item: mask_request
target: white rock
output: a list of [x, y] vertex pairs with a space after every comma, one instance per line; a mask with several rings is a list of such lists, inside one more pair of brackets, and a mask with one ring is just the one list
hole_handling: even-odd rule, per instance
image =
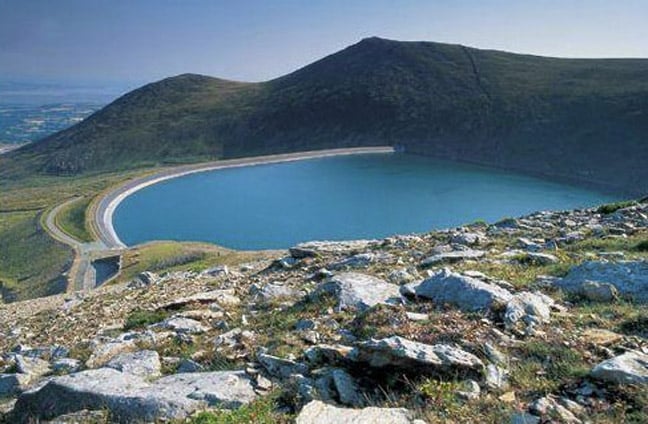
[[485, 382], [487, 387], [491, 389], [504, 389], [508, 387], [508, 371], [504, 367], [493, 364], [488, 364], [486, 367]]
[[551, 298], [540, 293], [522, 292], [515, 295], [508, 303], [504, 317], [504, 321], [507, 328], [513, 328], [518, 322], [522, 322], [527, 325], [534, 325], [546, 323], [550, 322], [550, 309], [554, 302]]
[[57, 360], [52, 363], [52, 369], [54, 373], [59, 374], [67, 374], [78, 371], [80, 369], [81, 363], [79, 360], [71, 358], [62, 358]]
[[198, 334], [206, 332], [208, 328], [204, 326], [198, 321], [189, 318], [185, 318], [180, 316], [175, 316], [166, 319], [159, 323], [149, 326], [149, 328], [166, 329], [174, 331], [181, 334]]
[[510, 292], [496, 285], [484, 282], [478, 279], [469, 277], [456, 273], [452, 272], [448, 269], [444, 268], [414, 287], [415, 292], [417, 296], [429, 299], [440, 305], [447, 303], [452, 304], [462, 309], [471, 311], [488, 309], [495, 304], [503, 304], [509, 301], [512, 297]]
[[288, 299], [297, 297], [299, 294], [298, 292], [290, 287], [280, 283], [276, 282], [272, 282], [265, 285], [254, 295], [264, 302], [280, 299]]
[[556, 282], [557, 286], [570, 293], [580, 293], [582, 284], [587, 281], [594, 281], [600, 283], [607, 283], [612, 285], [618, 290], [621, 295], [629, 297], [640, 303], [648, 303], [648, 261], [620, 261], [616, 262], [596, 261], [588, 261], [571, 269], [567, 275], [562, 279]]
[[334, 423], [365, 424], [413, 424], [420, 421], [414, 420], [411, 413], [405, 409], [401, 408], [385, 408], [371, 407], [360, 409], [341, 408], [326, 404], [317, 400], [313, 400], [304, 407], [296, 418], [296, 424], [329, 424]]
[[22, 355], [15, 355], [16, 366], [18, 373], [29, 375], [33, 379], [40, 377], [51, 372], [51, 370], [48, 362], [39, 358], [35, 357], [26, 357]]
[[561, 405], [552, 398], [548, 396], [540, 398], [532, 402], [529, 406], [529, 410], [533, 413], [547, 418], [556, 416], [560, 418], [561, 423], [577, 424], [582, 423], [570, 410]]
[[532, 252], [528, 252], [524, 255], [526, 255], [526, 259], [532, 263], [539, 265], [546, 265], [555, 264], [559, 262], [558, 258], [552, 254]]
[[336, 254], [358, 252], [364, 251], [373, 246], [376, 246], [381, 242], [377, 240], [353, 240], [351, 241], [313, 241], [299, 244], [289, 249], [291, 256], [298, 258], [313, 257], [322, 254]]
[[323, 294], [329, 294], [334, 296], [338, 301], [338, 309], [356, 309], [363, 310], [378, 304], [391, 303], [395, 303], [400, 302], [399, 286], [384, 281], [375, 277], [358, 273], [341, 273], [334, 276], [327, 281], [319, 285], [312, 294], [312, 298], [316, 298]]
[[417, 277], [409, 273], [407, 269], [403, 268], [404, 269], [393, 270], [388, 276], [388, 280], [392, 283], [400, 285], [410, 283], [416, 281]]
[[102, 368], [54, 378], [41, 387], [24, 393], [19, 397], [11, 418], [17, 422], [24, 422], [31, 418], [48, 419], [61, 415], [86, 409], [90, 410], [107, 409], [110, 413], [111, 419], [118, 422], [152, 422], [174, 420], [182, 420], [195, 411], [206, 407], [235, 408], [252, 401], [256, 396], [252, 381], [242, 372], [229, 371], [172, 375], [150, 383], [138, 376], [127, 374], [108, 368]]
[[86, 366], [89, 368], [96, 368], [103, 365], [113, 357], [120, 353], [137, 350], [137, 346], [133, 340], [113, 340], [109, 341], [94, 341], [95, 346], [90, 357], [86, 362]]
[[485, 235], [481, 233], [471, 232], [465, 232], [463, 233], [456, 233], [452, 235], [451, 239], [451, 243], [454, 243], [463, 245], [470, 246], [482, 243], [487, 240]]
[[407, 369], [413, 371], [418, 369], [423, 372], [475, 372], [480, 373], [484, 368], [482, 361], [474, 355], [458, 348], [443, 344], [429, 345], [413, 341], [397, 336], [377, 340], [373, 339], [359, 344], [353, 358], [359, 362], [365, 362], [374, 367], [392, 366]]
[[485, 256], [485, 252], [480, 250], [467, 249], [465, 250], [461, 250], [442, 253], [436, 254], [429, 257], [420, 262], [423, 267], [430, 266], [442, 263], [449, 263], [456, 262], [464, 260], [477, 259], [481, 258]]
[[161, 374], [161, 364], [159, 355], [156, 351], [146, 350], [136, 352], [119, 354], [111, 359], [105, 366], [122, 372], [147, 378], [159, 377]]
[[270, 355], [263, 353], [257, 354], [257, 360], [266, 370], [271, 376], [278, 378], [287, 378], [295, 374], [307, 374], [309, 370], [305, 364], [299, 363], [291, 360]]
[[592, 377], [601, 380], [621, 384], [633, 384], [648, 385], [648, 355], [640, 352], [627, 352], [623, 354], [602, 362], [594, 367], [591, 373]]

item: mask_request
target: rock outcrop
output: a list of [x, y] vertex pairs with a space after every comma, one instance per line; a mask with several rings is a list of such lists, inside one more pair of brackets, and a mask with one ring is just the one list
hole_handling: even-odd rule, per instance
[[340, 309], [354, 308], [359, 310], [363, 310], [378, 304], [385, 303], [398, 303], [400, 299], [399, 286], [385, 281], [369, 275], [354, 273], [342, 273], [334, 276], [324, 283], [317, 287], [311, 296], [316, 298], [324, 294], [331, 295], [335, 297], [338, 303], [337, 306]]
[[601, 380], [621, 384], [636, 384], [648, 386], [648, 355], [638, 352], [628, 352], [602, 362], [594, 367], [591, 373], [592, 377]]
[[470, 277], [453, 272], [447, 268], [444, 268], [423, 281], [419, 284], [411, 287], [416, 296], [432, 300], [439, 305], [450, 304], [467, 311], [486, 310], [497, 304], [504, 304], [509, 301], [512, 297], [511, 293], [507, 290], [493, 284], [487, 283], [478, 279]]
[[296, 419], [296, 424], [323, 424], [338, 423], [371, 424], [377, 423], [388, 424], [423, 424], [422, 421], [412, 419], [412, 414], [404, 408], [384, 408], [370, 407], [362, 409], [357, 409], [341, 408], [315, 400], [307, 404], [301, 411]]
[[[616, 262], [600, 261], [589, 261], [571, 269], [566, 277], [557, 282], [557, 286], [570, 293], [580, 294], [590, 297], [599, 298], [600, 289], [601, 285], [608, 294], [602, 294], [605, 299], [614, 297], [616, 289], [622, 296], [630, 298], [637, 302], [648, 303], [648, 261], [620, 261]], [[592, 283], [598, 284], [599, 289], [594, 291], [592, 287]]]
[[54, 378], [41, 387], [24, 393], [19, 397], [12, 415], [13, 422], [28, 422], [32, 419], [49, 419], [63, 414], [84, 410], [109, 409], [113, 420], [124, 423], [179, 419], [183, 419], [196, 410], [209, 406], [217, 406], [221, 408], [234, 408], [251, 401], [256, 397], [252, 381], [242, 372], [221, 372], [178, 374], [162, 378], [150, 383], [138, 376], [120, 372], [110, 368], [102, 368]]

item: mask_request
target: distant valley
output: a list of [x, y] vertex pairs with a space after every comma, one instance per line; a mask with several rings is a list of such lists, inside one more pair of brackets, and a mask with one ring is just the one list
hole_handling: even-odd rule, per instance
[[103, 83], [99, 82], [87, 83], [60, 81], [49, 81], [32, 78], [23, 80], [0, 79], [0, 145], [21, 144], [40, 140], [80, 122], [85, 118], [102, 108], [128, 90], [133, 85], [126, 83]]
[[85, 118], [103, 107], [105, 103], [80, 103], [70, 102], [68, 103], [58, 103], [43, 105], [0, 105], [0, 144], [17, 144], [33, 142], [65, 129], [80, 122]]

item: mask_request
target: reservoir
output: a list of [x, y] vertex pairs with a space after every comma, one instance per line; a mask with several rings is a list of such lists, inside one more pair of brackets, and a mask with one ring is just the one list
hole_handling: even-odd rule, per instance
[[267, 164], [198, 173], [164, 181], [139, 190], [120, 203], [113, 216], [114, 230], [125, 244], [132, 245], [154, 240], [206, 241], [230, 248], [245, 250], [286, 248], [303, 241], [375, 238], [453, 227], [480, 220], [491, 222], [540, 210], [558, 210], [593, 206], [618, 199], [612, 195], [488, 168], [404, 154], [394, 153], [342, 156], [273, 164]]

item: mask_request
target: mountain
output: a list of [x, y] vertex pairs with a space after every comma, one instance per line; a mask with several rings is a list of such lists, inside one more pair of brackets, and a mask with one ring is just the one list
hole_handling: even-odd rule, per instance
[[563, 59], [523, 55], [429, 42], [404, 42], [371, 37], [283, 77], [261, 83], [242, 83], [189, 74], [168, 78], [132, 91], [75, 126], [0, 157], [0, 176], [13, 179], [32, 172], [61, 175], [118, 170], [154, 164], [185, 162], [324, 148], [394, 144], [407, 151], [593, 184], [643, 195], [648, 189], [648, 85], [648, 59]]

